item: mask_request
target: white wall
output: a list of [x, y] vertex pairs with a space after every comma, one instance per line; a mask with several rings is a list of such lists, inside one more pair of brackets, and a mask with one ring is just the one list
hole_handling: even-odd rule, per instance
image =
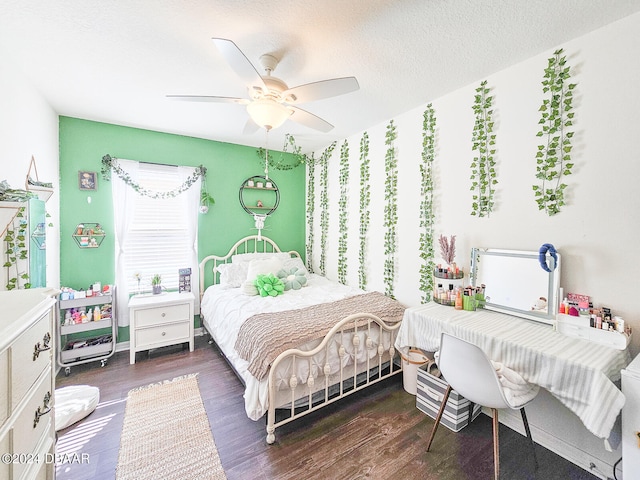
[[[40, 181], [53, 182], [55, 192], [46, 204], [46, 210], [51, 216], [52, 227], [47, 228], [47, 286], [59, 286], [59, 181], [58, 116], [38, 91], [31, 87], [29, 80], [22, 75], [18, 66], [10, 64], [6, 56], [3, 56], [0, 78], [0, 113], [0, 180], [7, 180], [12, 188], [24, 189], [26, 176], [29, 168], [31, 157], [35, 157]], [[0, 274], [0, 290], [4, 290], [6, 283], [6, 269], [2, 268]], [[2, 259], [0, 264], [4, 263], [4, 247]]]
[[[457, 264], [468, 265], [471, 246], [537, 250], [542, 243], [553, 243], [562, 255], [562, 284], [564, 291], [590, 295], [595, 304], [608, 306], [635, 328], [634, 354], [640, 345], [640, 313], [635, 292], [640, 264], [636, 249], [640, 232], [640, 195], [636, 192], [640, 178], [640, 160], [636, 140], [640, 132], [640, 36], [640, 14], [635, 14], [562, 45], [572, 68], [572, 82], [578, 83], [575, 92], [574, 173], [566, 178], [567, 204], [557, 216], [551, 217], [538, 210], [531, 187], [535, 182], [535, 153], [539, 141], [537, 137], [542, 75], [553, 49], [486, 78], [494, 96], [494, 117], [496, 121], [498, 181], [495, 210], [488, 219], [471, 217], [470, 164], [472, 159], [471, 136], [474, 118], [472, 108], [475, 89], [483, 79], [432, 101], [437, 120], [435, 179], [436, 218], [435, 235], [457, 235]], [[427, 103], [394, 119], [397, 126], [398, 184], [398, 248], [395, 293], [398, 300], [411, 307], [420, 304], [418, 251], [422, 118]], [[385, 124], [369, 129], [372, 192], [369, 249], [369, 289], [383, 291], [383, 239]], [[348, 138], [350, 153], [348, 283], [357, 286], [359, 209], [359, 135]], [[326, 262], [328, 278], [337, 279], [337, 256], [340, 143], [337, 145], [329, 164], [329, 200], [330, 222]], [[314, 264], [318, 266], [320, 251], [320, 204], [315, 210], [314, 235], [315, 241]], [[316, 201], [320, 201], [320, 170], [316, 168]], [[436, 261], [439, 261], [439, 247], [435, 245]]]

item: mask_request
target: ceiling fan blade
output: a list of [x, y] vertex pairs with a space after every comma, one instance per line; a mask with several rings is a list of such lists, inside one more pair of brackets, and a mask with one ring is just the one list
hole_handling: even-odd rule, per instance
[[258, 86], [266, 90], [268, 90], [261, 76], [253, 65], [233, 41], [227, 39], [217, 38], [212, 38], [215, 45], [231, 67], [247, 86]]
[[298, 123], [313, 129], [326, 133], [333, 129], [334, 126], [321, 118], [309, 112], [299, 108], [291, 106], [293, 112], [290, 119]]
[[355, 77], [343, 77], [310, 83], [291, 88], [282, 94], [286, 102], [294, 104], [303, 103], [337, 96], [352, 92], [359, 89], [359, 83]]
[[243, 134], [248, 135], [256, 133], [259, 129], [259, 125], [254, 122], [251, 118], [249, 118], [246, 123], [243, 130]]
[[172, 100], [199, 102], [226, 103], [235, 103], [245, 105], [249, 103], [248, 99], [228, 97], [214, 96], [185, 95], [167, 95], [166, 97]]

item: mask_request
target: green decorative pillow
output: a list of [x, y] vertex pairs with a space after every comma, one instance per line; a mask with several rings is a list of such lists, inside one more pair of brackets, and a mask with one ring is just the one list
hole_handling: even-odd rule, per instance
[[285, 291], [290, 289], [297, 290], [301, 288], [307, 283], [307, 279], [305, 275], [305, 271], [295, 267], [287, 270], [281, 270], [278, 272], [278, 276], [283, 282]]
[[259, 274], [254, 282], [259, 294], [263, 297], [270, 296], [274, 297], [283, 293], [285, 288], [283, 283], [281, 279], [277, 278], [273, 273], [267, 274]]

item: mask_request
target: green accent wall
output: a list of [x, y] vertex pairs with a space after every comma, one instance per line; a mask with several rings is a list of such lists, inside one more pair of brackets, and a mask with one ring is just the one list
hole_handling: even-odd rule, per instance
[[[102, 284], [113, 284], [115, 277], [115, 262], [111, 184], [100, 175], [102, 158], [106, 153], [116, 158], [173, 165], [204, 166], [208, 169], [207, 178], [208, 190], [215, 200], [208, 213], [199, 215], [199, 260], [212, 253], [225, 253], [239, 238], [256, 233], [253, 217], [245, 212], [239, 203], [239, 187], [246, 178], [263, 174], [264, 167], [261, 163], [255, 148], [84, 120], [61, 116], [59, 122], [60, 168], [60, 284], [77, 289], [84, 288], [99, 280]], [[280, 189], [280, 203], [278, 209], [267, 218], [263, 234], [275, 240], [283, 250], [296, 250], [304, 256], [305, 234], [305, 169], [304, 165], [288, 170], [271, 170], [269, 175]], [[80, 249], [71, 235], [78, 223], [101, 223], [107, 236], [99, 248]], [[78, 171], [97, 172], [97, 187], [95, 191], [79, 190]], [[128, 328], [119, 328], [118, 341], [127, 341], [129, 337]], [[277, 159], [281, 153], [271, 152]]]

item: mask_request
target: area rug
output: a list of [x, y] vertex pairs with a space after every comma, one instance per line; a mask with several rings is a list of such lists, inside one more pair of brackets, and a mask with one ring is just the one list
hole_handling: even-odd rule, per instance
[[197, 373], [131, 390], [128, 394], [116, 473], [116, 480], [153, 480], [190, 479], [225, 480], [226, 478], [213, 438], [198, 386]]

